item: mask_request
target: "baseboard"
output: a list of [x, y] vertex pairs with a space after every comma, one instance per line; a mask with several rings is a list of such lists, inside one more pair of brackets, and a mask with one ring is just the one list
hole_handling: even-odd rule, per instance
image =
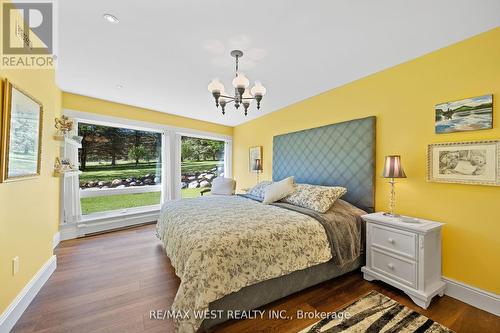
[[128, 227], [139, 225], [151, 222], [158, 220], [159, 216], [159, 212], [156, 211], [148, 213], [143, 213], [139, 215], [122, 216], [118, 216], [101, 220], [80, 222], [78, 225], [78, 232], [79, 236], [82, 236], [95, 233]]
[[59, 230], [60, 236], [60, 241], [63, 241], [77, 238], [79, 236], [78, 233], [78, 229], [76, 225], [77, 224], [69, 224], [67, 225], [60, 225], [60, 232]]
[[442, 276], [446, 284], [445, 294], [449, 296], [457, 299], [478, 308], [496, 315], [500, 317], [500, 295], [495, 294], [466, 284], [453, 279]]
[[121, 215], [106, 215], [95, 217], [94, 215], [92, 218], [86, 217], [76, 224], [68, 224], [60, 225], [60, 240], [63, 241], [83, 237], [86, 235], [128, 227], [139, 225], [151, 222], [157, 221], [159, 217], [159, 208], [147, 211], [139, 211], [136, 213]]
[[57, 259], [54, 254], [40, 269], [17, 296], [7, 308], [0, 316], [0, 332], [10, 332], [10, 331], [19, 319], [34, 298], [55, 270], [57, 266]]
[[61, 236], [60, 232], [56, 232], [58, 233], [54, 234], [53, 238], [52, 247], [54, 249], [59, 245], [61, 238]]

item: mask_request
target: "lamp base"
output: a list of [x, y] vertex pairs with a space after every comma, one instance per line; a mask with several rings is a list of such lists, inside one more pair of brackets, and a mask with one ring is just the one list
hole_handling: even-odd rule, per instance
[[390, 212], [388, 212], [384, 212], [383, 215], [388, 217], [397, 218], [402, 216], [398, 214], [388, 213]]

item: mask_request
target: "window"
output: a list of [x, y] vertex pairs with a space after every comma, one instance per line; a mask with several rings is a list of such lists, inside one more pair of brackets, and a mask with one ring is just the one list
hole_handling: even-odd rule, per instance
[[211, 184], [214, 178], [218, 176], [223, 176], [225, 171], [225, 141], [198, 137], [182, 136], [181, 139], [181, 198], [191, 198], [200, 196], [202, 190], [211, 188]]
[[153, 221], [158, 218], [161, 204], [169, 200], [193, 197], [198, 197], [203, 189], [211, 187], [212, 180], [217, 176], [231, 177], [231, 164], [232, 138], [229, 136], [138, 121], [69, 110], [65, 110], [64, 114], [74, 120], [79, 136], [83, 137], [81, 146], [71, 143], [64, 143], [62, 154], [74, 165], [79, 164], [81, 175], [64, 177], [61, 193], [63, 199], [61, 215], [61, 223], [67, 228], [65, 233], [79, 235]]
[[82, 215], [87, 215], [104, 212], [115, 211], [123, 212], [134, 208], [148, 206], [157, 206], [161, 203], [162, 179], [162, 134], [157, 132], [79, 122], [78, 127], [78, 134], [83, 137], [82, 146], [79, 152], [79, 166], [81, 173], [79, 180]]

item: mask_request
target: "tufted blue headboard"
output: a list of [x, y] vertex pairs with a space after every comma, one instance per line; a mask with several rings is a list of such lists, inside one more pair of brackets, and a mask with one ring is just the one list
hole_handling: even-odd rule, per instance
[[303, 183], [332, 186], [336, 185], [346, 187], [349, 191], [341, 198], [368, 212], [374, 212], [375, 137], [375, 116], [364, 118], [276, 136], [273, 139], [273, 180], [277, 181], [290, 176], [295, 176], [295, 183]]

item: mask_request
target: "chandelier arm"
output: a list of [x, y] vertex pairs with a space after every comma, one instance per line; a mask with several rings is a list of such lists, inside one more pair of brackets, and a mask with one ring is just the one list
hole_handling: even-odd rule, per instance
[[231, 96], [221, 95], [220, 96], [220, 97], [227, 98], [232, 100], [236, 99], [235, 98]]

